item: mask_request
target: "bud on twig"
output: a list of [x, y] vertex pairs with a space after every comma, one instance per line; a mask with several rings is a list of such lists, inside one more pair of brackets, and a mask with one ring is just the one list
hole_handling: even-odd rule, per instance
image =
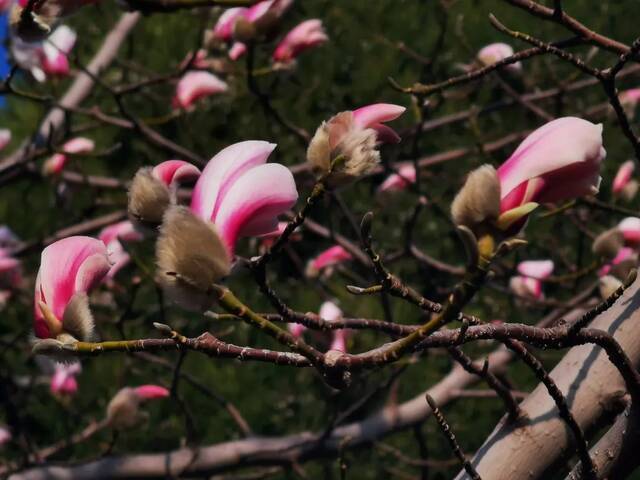
[[452, 204], [451, 209], [452, 217], [455, 224], [465, 226], [473, 231], [479, 225], [487, 221], [496, 221], [500, 213], [500, 183], [495, 169], [489, 165], [484, 165], [470, 173], [464, 185], [455, 198]]

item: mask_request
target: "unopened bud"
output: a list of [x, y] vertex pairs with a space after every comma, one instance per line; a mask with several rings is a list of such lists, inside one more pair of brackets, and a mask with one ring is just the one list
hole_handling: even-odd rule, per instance
[[617, 228], [614, 228], [607, 230], [596, 237], [592, 245], [592, 250], [595, 255], [609, 260], [613, 259], [624, 245], [624, 237], [622, 232]]
[[75, 293], [67, 305], [63, 314], [62, 325], [63, 330], [79, 340], [85, 342], [93, 340], [95, 324], [90, 308], [87, 294], [83, 292]]
[[491, 165], [483, 165], [470, 173], [464, 185], [455, 198], [451, 207], [451, 212], [453, 220], [456, 225], [463, 225], [473, 230], [474, 227], [486, 221], [496, 221], [500, 213], [500, 185], [496, 170]]
[[112, 398], [107, 407], [107, 422], [110, 427], [117, 430], [127, 429], [132, 428], [142, 421], [144, 417], [140, 414], [139, 407], [140, 402], [133, 388], [127, 387], [122, 389]]
[[187, 207], [173, 206], [166, 212], [156, 247], [156, 259], [158, 267], [158, 280], [169, 298], [186, 309], [200, 311], [206, 310], [215, 301], [210, 293], [212, 285], [221, 278], [229, 274], [231, 265], [229, 255], [213, 224], [205, 222], [195, 215]]
[[625, 185], [620, 193], [622, 199], [627, 202], [631, 202], [635, 197], [638, 191], [639, 187], [638, 183], [634, 178]]
[[171, 196], [169, 188], [161, 181], [152, 175], [152, 168], [145, 167], [140, 169], [134, 177], [128, 193], [128, 210], [131, 217], [144, 225], [159, 225], [162, 221], [164, 213], [171, 203]]

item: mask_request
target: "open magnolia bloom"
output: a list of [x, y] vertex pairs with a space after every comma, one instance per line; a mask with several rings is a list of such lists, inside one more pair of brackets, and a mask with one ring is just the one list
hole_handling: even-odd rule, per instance
[[301, 23], [289, 32], [278, 45], [273, 54], [273, 61], [286, 64], [293, 62], [302, 52], [323, 44], [329, 40], [323, 28], [322, 21], [318, 19], [310, 19]]
[[146, 419], [146, 414], [140, 410], [141, 404], [151, 400], [169, 397], [170, 393], [166, 388], [156, 385], [143, 385], [138, 387], [126, 387], [122, 389], [112, 398], [107, 407], [107, 424], [112, 428], [116, 430], [131, 429]]
[[489, 230], [499, 231], [506, 236], [514, 235], [523, 227], [529, 214], [541, 203], [552, 203], [597, 194], [600, 182], [600, 166], [606, 155], [602, 142], [602, 126], [574, 117], [565, 117], [551, 121], [534, 131], [522, 142], [508, 160], [496, 171], [490, 165], [485, 165], [471, 173], [452, 204], [452, 215], [455, 223], [469, 228], [479, 235]]
[[43, 174], [48, 175], [58, 174], [62, 171], [69, 158], [69, 154], [77, 154], [88, 153], [94, 150], [95, 146], [93, 140], [83, 137], [76, 137], [66, 142], [61, 149], [61, 153], [57, 153], [45, 161], [43, 168]]
[[36, 281], [34, 306], [35, 310], [34, 325], [35, 335], [41, 339], [56, 339], [62, 342], [72, 342], [76, 340], [87, 341], [93, 337], [94, 323], [89, 307], [87, 293], [100, 283], [111, 267], [106, 247], [102, 241], [87, 236], [73, 236], [55, 242], [44, 249], [41, 256], [41, 262]]
[[106, 246], [110, 259], [113, 265], [104, 279], [112, 280], [118, 272], [130, 262], [130, 257], [122, 245], [121, 241], [128, 242], [137, 242], [143, 240], [143, 235], [135, 227], [131, 221], [125, 220], [108, 226], [101, 230], [98, 237]]
[[180, 160], [169, 160], [152, 167], [144, 167], [138, 170], [134, 177], [128, 193], [128, 211], [131, 218], [140, 226], [156, 226], [161, 223], [164, 213], [171, 203], [175, 203], [175, 190], [178, 183], [194, 180], [200, 176], [200, 170], [190, 163]]
[[[515, 54], [512, 47], [508, 44], [498, 42], [500, 43], [494, 43], [487, 45], [480, 50], [477, 55], [477, 59], [482, 66], [488, 66], [503, 60]], [[513, 72], [519, 72], [522, 70], [522, 66], [520, 62], [514, 62], [516, 63], [506, 65], [504, 68]]]
[[212, 73], [204, 71], [189, 71], [182, 76], [177, 85], [175, 95], [173, 99], [173, 106], [176, 107], [186, 109], [195, 104], [199, 99], [226, 92], [228, 89], [228, 85]]
[[552, 273], [554, 268], [554, 263], [550, 260], [540, 260], [538, 261], [525, 261], [520, 263], [517, 268], [519, 276], [515, 276], [510, 279], [510, 289], [519, 296], [536, 299], [540, 299], [544, 298], [542, 287], [542, 280], [549, 277]]
[[166, 212], [156, 250], [160, 282], [169, 297], [186, 308], [198, 310], [208, 308], [214, 300], [209, 293], [214, 283], [229, 273], [237, 242], [240, 237], [270, 235], [278, 230], [278, 215], [288, 211], [297, 201], [298, 195], [294, 179], [289, 169], [280, 164], [266, 164], [267, 159], [277, 145], [262, 141], [244, 141], [232, 145], [222, 150], [208, 162], [194, 188], [190, 209], [183, 207], [172, 207]]
[[351, 111], [341, 112], [319, 126], [310, 143], [307, 152], [307, 158], [312, 167], [318, 174], [327, 176], [327, 183], [331, 186], [337, 186], [349, 183], [370, 172], [380, 163], [380, 154], [377, 147], [380, 142], [389, 143], [398, 143], [401, 139], [394, 130], [383, 124], [399, 117], [407, 109], [397, 105], [380, 103], [370, 105]]
[[42, 48], [42, 67], [44, 72], [48, 75], [67, 76], [70, 71], [68, 56], [76, 42], [77, 36], [74, 30], [65, 25], [61, 25], [55, 29], [53, 33], [44, 41]]

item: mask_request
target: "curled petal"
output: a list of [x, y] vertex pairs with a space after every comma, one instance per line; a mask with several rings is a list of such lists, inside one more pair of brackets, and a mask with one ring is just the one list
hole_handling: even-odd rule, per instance
[[136, 387], [134, 390], [137, 396], [142, 399], [148, 400], [168, 397], [171, 393], [166, 388], [156, 385], [149, 384]]
[[517, 269], [519, 273], [523, 276], [537, 279], [541, 280], [546, 278], [550, 276], [554, 269], [554, 262], [551, 260], [540, 260], [538, 261], [526, 261], [519, 263]]
[[183, 108], [188, 108], [198, 100], [207, 96], [223, 93], [228, 90], [228, 85], [213, 74], [205, 71], [190, 71], [183, 76], [178, 83], [176, 90], [176, 94], [174, 98], [174, 105]]
[[154, 167], [152, 171], [152, 175], [163, 182], [168, 186], [175, 182], [176, 183], [197, 179], [201, 172], [196, 166], [188, 162], [180, 160], [169, 160], [161, 163]]
[[376, 104], [373, 104], [359, 108], [353, 111], [353, 117], [356, 125], [362, 128], [375, 128], [376, 125], [394, 120], [403, 114], [406, 108], [398, 105], [383, 103]]

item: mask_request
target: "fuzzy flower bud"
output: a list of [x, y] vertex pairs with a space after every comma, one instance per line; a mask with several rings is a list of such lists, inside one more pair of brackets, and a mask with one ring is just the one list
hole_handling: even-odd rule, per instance
[[156, 247], [156, 254], [158, 269], [158, 280], [168, 297], [186, 309], [199, 311], [206, 310], [213, 302], [210, 292], [211, 286], [221, 278], [229, 274], [231, 261], [224, 244], [212, 223], [203, 221], [185, 207], [173, 206], [166, 212]]
[[112, 398], [107, 407], [107, 422], [110, 427], [116, 430], [120, 430], [133, 428], [146, 418], [146, 413], [140, 411], [140, 405], [149, 400], [164, 398], [169, 396], [169, 392], [166, 388], [155, 385], [144, 385], [136, 388], [126, 387], [122, 389]]
[[622, 232], [617, 228], [612, 228], [600, 234], [594, 241], [592, 245], [592, 249], [593, 253], [600, 257], [610, 260], [616, 257], [619, 251], [624, 245], [624, 237]]
[[451, 212], [453, 220], [456, 225], [464, 225], [472, 230], [480, 224], [486, 221], [496, 221], [500, 213], [500, 185], [496, 170], [492, 166], [485, 164], [470, 173], [464, 185], [455, 198], [451, 207]]

